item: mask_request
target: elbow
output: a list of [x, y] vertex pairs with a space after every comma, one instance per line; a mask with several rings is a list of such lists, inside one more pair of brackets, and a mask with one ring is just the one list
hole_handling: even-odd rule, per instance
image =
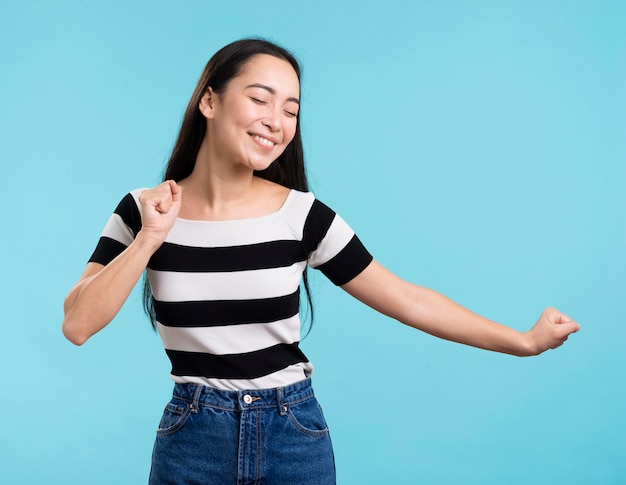
[[80, 286], [76, 285], [68, 294], [63, 303], [64, 318], [62, 324], [62, 332], [66, 339], [77, 346], [81, 346], [94, 334], [103, 326], [98, 326], [97, 313], [92, 312], [92, 306], [87, 303], [83, 303], [79, 300]]
[[64, 318], [61, 327], [62, 332], [65, 338], [75, 345], [80, 346], [84, 344], [87, 339], [80, 334], [79, 329], [72, 318], [73, 312], [73, 306], [75, 298], [71, 291], [66, 297], [63, 304]]
[[69, 305], [68, 298], [64, 303], [64, 319], [62, 325], [62, 332], [65, 338], [75, 345], [80, 346], [84, 344], [88, 340], [91, 335], [85, 329], [84, 323], [81, 318], [77, 318], [76, 315], [75, 309]]
[[71, 321], [66, 318], [63, 322], [62, 327], [62, 332], [66, 339], [72, 343], [77, 346], [81, 346], [88, 340], [89, 336], [85, 332], [81, 332], [80, 329], [73, 325]]

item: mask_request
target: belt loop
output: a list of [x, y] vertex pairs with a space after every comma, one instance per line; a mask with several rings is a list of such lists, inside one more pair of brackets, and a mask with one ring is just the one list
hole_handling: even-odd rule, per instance
[[285, 402], [284, 401], [284, 388], [281, 387], [276, 389], [277, 407], [278, 405], [279, 414], [284, 417], [287, 413], [287, 406]]
[[200, 395], [201, 395], [203, 388], [204, 387], [200, 385], [196, 385], [193, 396], [192, 404], [190, 406], [192, 414], [193, 413], [197, 413], [199, 406]]

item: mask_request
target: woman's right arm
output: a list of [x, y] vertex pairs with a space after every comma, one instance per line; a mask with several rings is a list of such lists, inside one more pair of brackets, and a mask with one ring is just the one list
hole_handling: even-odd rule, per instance
[[145, 269], [152, 255], [161, 245], [175, 221], [180, 209], [181, 199], [181, 188], [174, 181], [168, 181], [141, 194], [139, 200], [141, 205], [142, 227], [135, 239], [127, 248], [106, 266], [98, 263], [89, 263], [79, 281], [69, 292], [64, 303], [64, 317], [62, 328], [65, 337], [76, 345], [81, 345], [104, 327], [115, 317]]

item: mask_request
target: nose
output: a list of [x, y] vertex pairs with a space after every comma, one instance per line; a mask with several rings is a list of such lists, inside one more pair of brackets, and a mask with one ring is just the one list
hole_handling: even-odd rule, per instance
[[281, 128], [281, 109], [277, 107], [269, 110], [263, 120], [262, 123], [266, 126], [273, 132], [279, 131]]

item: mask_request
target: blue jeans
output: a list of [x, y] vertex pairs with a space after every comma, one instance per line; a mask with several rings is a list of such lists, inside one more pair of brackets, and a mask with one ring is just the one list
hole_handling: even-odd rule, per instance
[[191, 384], [176, 384], [172, 400], [167, 404], [159, 426], [153, 452], [149, 484], [154, 485], [212, 484], [221, 485], [269, 484], [284, 485], [329, 485], [336, 484], [334, 458], [328, 428], [311, 386], [310, 378], [282, 388], [241, 391], [227, 391]]

